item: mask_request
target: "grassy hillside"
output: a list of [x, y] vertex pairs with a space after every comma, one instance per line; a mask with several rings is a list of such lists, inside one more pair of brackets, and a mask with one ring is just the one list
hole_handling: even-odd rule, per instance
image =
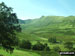
[[40, 55], [34, 52], [25, 51], [21, 50], [14, 50], [14, 53], [12, 54], [8, 53], [2, 49], [0, 49], [0, 55], [9, 56], [40, 56]]
[[[48, 39], [48, 38], [53, 37], [53, 36], [57, 38], [57, 40], [62, 40], [62, 41], [65, 41], [66, 40], [66, 41], [74, 41], [75, 40], [75, 27], [74, 26], [75, 24], [74, 24], [74, 21], [75, 21], [75, 16], [68, 16], [68, 17], [64, 17], [64, 16], [43, 16], [37, 19], [33, 19], [33, 20], [32, 19], [30, 23], [27, 23], [27, 24], [21, 24], [21, 26], [23, 31], [21, 31], [25, 33], [26, 32], [27, 33], [28, 32], [30, 35], [33, 35], [30, 39], [35, 39], [36, 38], [37, 39], [37, 38], [40, 38], [41, 39], [41, 38], [45, 38]], [[26, 35], [23, 35], [26, 36]], [[24, 34], [22, 33], [22, 34]], [[36, 36], [38, 36], [36, 37]], [[34, 35], [35, 35], [35, 36]], [[35, 37], [35, 38], [34, 38]], [[26, 39], [27, 39], [27, 38]]]
[[[55, 27], [59, 27], [64, 26], [65, 29], [65, 26], [70, 27], [74, 25], [75, 20], [75, 16], [70, 16], [66, 17], [62, 16], [44, 16], [40, 17], [41, 18], [31, 20], [30, 23], [28, 23], [24, 25], [23, 24], [24, 29], [28, 28], [31, 29], [29, 28], [33, 29], [31, 28], [36, 28], [49, 27], [49, 28], [52, 27], [52, 28]], [[27, 20], [26, 19], [26, 21], [27, 21]]]
[[61, 19], [65, 17], [61, 16], [43, 16], [43, 17], [36, 19], [33, 20], [29, 23], [24, 25], [26, 26], [23, 27], [28, 28], [32, 28], [36, 27], [34, 28], [41, 27], [39, 28], [49, 26], [51, 25], [54, 25], [55, 23], [59, 23], [64, 19]]
[[24, 50], [26, 51], [21, 50], [17, 50], [15, 49], [13, 54], [8, 53], [2, 49], [0, 49], [0, 55], [9, 56], [60, 56], [57, 52], [51, 51], [51, 52], [39, 51], [30, 51]]
[[35, 34], [32, 33], [32, 34], [25, 32], [20, 32], [22, 33], [17, 33], [17, 38], [18, 36], [20, 40], [25, 39], [23, 40], [35, 41], [46, 41], [47, 39], [48, 38], [44, 38]]

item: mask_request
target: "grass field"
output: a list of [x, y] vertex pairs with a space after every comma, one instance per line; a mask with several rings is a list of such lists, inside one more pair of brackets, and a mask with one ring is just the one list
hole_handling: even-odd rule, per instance
[[0, 55], [7, 56], [60, 56], [58, 53], [58, 52], [51, 51], [47, 52], [43, 51], [39, 51], [27, 50], [16, 50], [16, 48], [12, 54], [6, 52], [5, 50], [1, 49], [0, 50]]
[[9, 56], [40, 56], [40, 55], [34, 52], [30, 52], [21, 50], [16, 50], [16, 48], [12, 54], [8, 53], [2, 49], [0, 49], [0, 55]]

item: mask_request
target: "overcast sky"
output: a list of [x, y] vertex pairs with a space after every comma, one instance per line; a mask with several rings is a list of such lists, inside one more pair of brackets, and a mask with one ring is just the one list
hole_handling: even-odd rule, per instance
[[56, 16], [64, 16], [75, 15], [75, 0], [0, 0], [1, 3], [2, 1], [5, 2], [6, 5], [10, 7], [12, 7], [14, 12], [17, 13], [18, 18], [21, 19], [31, 19], [38, 18], [42, 16], [53, 16], [51, 15]]

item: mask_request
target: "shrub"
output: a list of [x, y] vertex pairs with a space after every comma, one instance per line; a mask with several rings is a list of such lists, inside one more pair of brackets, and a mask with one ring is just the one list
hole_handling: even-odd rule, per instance
[[46, 51], [50, 51], [50, 49], [47, 45], [46, 50]]
[[47, 44], [48, 43], [44, 44], [43, 44], [39, 42], [38, 42], [34, 45], [33, 45], [32, 49], [35, 50], [37, 50], [42, 51], [42, 50], [46, 51], [50, 51], [50, 49]]
[[73, 47], [73, 42], [66, 42], [65, 44], [64, 42], [64, 47], [70, 49], [74, 48]]
[[32, 49], [35, 50], [39, 50], [40, 51], [44, 50], [45, 47], [42, 43], [38, 42], [34, 45], [33, 45]]
[[56, 43], [56, 37], [51, 37], [53, 38], [49, 38], [48, 41], [52, 43]]
[[22, 42], [20, 44], [20, 48], [27, 49], [31, 49], [32, 44], [31, 43], [31, 42], [27, 40], [26, 42], [26, 40], [22, 40]]
[[61, 50], [59, 46], [55, 46], [54, 48], [53, 46], [53, 50], [59, 52], [57, 51], [61, 51]]
[[50, 49], [47, 43], [44, 44], [45, 48], [44, 50], [46, 51], [50, 51]]
[[18, 46], [20, 42], [20, 39], [19, 38], [15, 38], [14, 43], [15, 46]]

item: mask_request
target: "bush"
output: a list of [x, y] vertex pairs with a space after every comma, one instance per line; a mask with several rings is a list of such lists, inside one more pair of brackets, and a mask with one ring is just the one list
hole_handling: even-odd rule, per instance
[[74, 51], [75, 53], [75, 48], [72, 48], [68, 51]]
[[75, 48], [73, 48], [74, 53], [75, 52]]
[[47, 45], [46, 50], [46, 51], [50, 51], [50, 49]]
[[40, 51], [45, 50], [46, 51], [50, 51], [50, 49], [47, 44], [43, 44], [39, 42], [36, 43], [38, 44], [33, 45], [32, 49], [35, 50], [39, 50]]
[[65, 44], [64, 42], [64, 47], [70, 49], [74, 48], [73, 47], [73, 42], [66, 42]]
[[48, 41], [52, 43], [56, 43], [56, 37], [51, 37], [53, 38], [49, 38]]
[[42, 43], [38, 42], [34, 45], [33, 44], [32, 50], [37, 50], [41, 51], [44, 50], [45, 47]]
[[20, 39], [19, 38], [15, 38], [14, 43], [15, 46], [18, 46], [19, 45]]
[[31, 42], [27, 40], [26, 42], [26, 40], [22, 40], [22, 42], [20, 44], [20, 48], [27, 49], [31, 49], [32, 44], [31, 43]]
[[44, 50], [46, 51], [50, 51], [50, 49], [47, 43], [44, 44], [45, 48]]
[[55, 46], [54, 48], [53, 46], [53, 50], [58, 52], [61, 51], [60, 47], [59, 46]]

